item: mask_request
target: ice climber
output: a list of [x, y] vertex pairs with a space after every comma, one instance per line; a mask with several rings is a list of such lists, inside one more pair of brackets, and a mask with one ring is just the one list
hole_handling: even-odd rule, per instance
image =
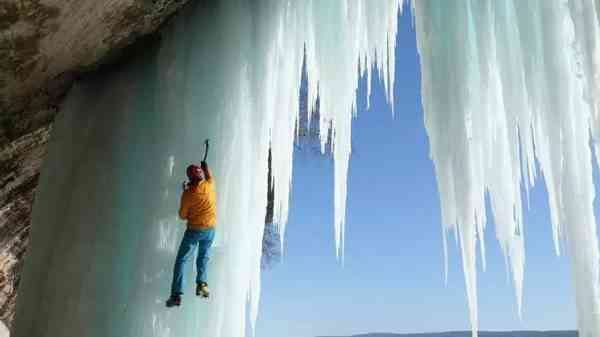
[[[177, 306], [181, 305], [181, 297], [183, 290], [184, 268], [187, 262], [192, 256], [197, 247], [196, 265], [197, 269], [196, 284], [196, 296], [209, 297], [209, 290], [207, 282], [207, 270], [208, 254], [215, 235], [216, 215], [216, 192], [214, 178], [206, 162], [206, 153], [200, 166], [188, 165], [186, 172], [189, 181], [183, 184], [183, 192], [181, 198], [179, 213], [180, 218], [187, 221], [187, 228], [180, 244], [175, 262], [170, 297], [166, 302], [167, 307]], [[208, 152], [208, 139], [205, 143]]]

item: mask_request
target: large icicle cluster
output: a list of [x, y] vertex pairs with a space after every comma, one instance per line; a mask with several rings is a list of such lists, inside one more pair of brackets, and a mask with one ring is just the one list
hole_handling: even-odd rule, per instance
[[[312, 112], [318, 95], [320, 99], [320, 130], [322, 150], [324, 150], [329, 132], [328, 127], [333, 129], [333, 149], [335, 162], [334, 187], [334, 222], [336, 253], [343, 258], [344, 231], [348, 164], [351, 150], [351, 112], [355, 109], [356, 93], [359, 76], [357, 69], [360, 59], [364, 60], [363, 71], [371, 79], [371, 65], [377, 65], [378, 75], [383, 78], [389, 103], [393, 101], [392, 97], [395, 74], [395, 48], [398, 14], [402, 7], [402, 0], [362, 1], [296, 1], [288, 3], [286, 17], [282, 17], [283, 26], [293, 23], [291, 28], [295, 34], [300, 34], [299, 41], [305, 43], [306, 59], [306, 69], [308, 73], [308, 112]], [[275, 165], [273, 170], [275, 178], [290, 180], [291, 147], [286, 142], [284, 147], [279, 147], [286, 153], [276, 152], [273, 157], [283, 161], [284, 172], [280, 173], [279, 169]], [[287, 217], [288, 184], [277, 184], [282, 191], [275, 191], [275, 195], [281, 197], [279, 207], [275, 203], [276, 217], [280, 223], [285, 224]], [[301, 45], [296, 45], [294, 49], [280, 49], [280, 57], [287, 60], [290, 53], [294, 55], [299, 53]], [[288, 133], [274, 140], [274, 147], [284, 137], [289, 137]], [[280, 31], [282, 38], [287, 39], [289, 31]], [[301, 69], [294, 65], [294, 71]]]
[[[402, 0], [362, 1], [296, 1], [280, 2], [266, 1], [260, 16], [255, 18], [260, 28], [255, 38], [260, 41], [258, 53], [264, 53], [264, 59], [254, 59], [264, 64], [264, 68], [253, 69], [254, 74], [265, 70], [265, 87], [253, 94], [259, 103], [258, 110], [266, 112], [267, 120], [265, 126], [269, 131], [273, 156], [272, 171], [275, 183], [274, 222], [280, 224], [282, 236], [287, 222], [289, 191], [291, 186], [294, 131], [298, 120], [298, 98], [303, 57], [308, 75], [308, 112], [313, 111], [318, 95], [319, 101], [321, 135], [328, 135], [331, 127], [333, 135], [332, 143], [335, 163], [334, 229], [337, 255], [343, 258], [344, 231], [348, 164], [351, 150], [351, 125], [352, 111], [355, 107], [359, 74], [357, 70], [360, 59], [364, 60], [363, 72], [370, 78], [372, 65], [378, 65], [377, 70], [384, 80], [388, 101], [392, 101], [395, 58], [395, 46], [398, 14], [402, 7]], [[258, 308], [258, 296], [251, 296], [251, 320], [256, 320]], [[252, 279], [258, 283], [252, 287], [251, 295], [258, 289], [259, 270], [255, 267]], [[324, 136], [321, 143], [323, 151], [328, 138]], [[251, 70], [258, 64], [247, 63]]]
[[560, 241], [565, 240], [575, 282], [578, 325], [582, 337], [600, 336], [599, 251], [593, 203], [595, 190], [593, 185], [591, 140], [598, 154], [600, 83], [600, 38], [598, 21], [600, 14], [597, 1], [581, 0], [481, 1], [477, 0], [439, 1], [413, 1], [422, 74], [422, 101], [441, 200], [444, 231], [455, 230], [459, 236], [473, 332], [478, 328], [476, 281], [476, 246], [479, 241], [483, 257], [483, 232], [486, 221], [485, 196], [489, 196], [496, 227], [496, 235], [512, 272], [519, 310], [521, 306], [524, 263], [524, 244], [522, 214], [522, 190], [528, 191], [535, 181], [538, 166], [547, 186], [556, 252], [560, 253]]
[[[70, 94], [57, 121], [36, 198], [30, 247], [22, 280], [14, 332], [16, 337], [35, 336], [203, 336], [240, 337], [246, 333], [246, 318], [256, 321], [260, 290], [260, 258], [265, 216], [268, 151], [271, 147], [275, 197], [274, 218], [284, 233], [292, 173], [293, 138], [298, 120], [298, 97], [303, 59], [308, 73], [308, 102], [310, 112], [319, 96], [321, 136], [332, 134], [335, 168], [335, 252], [343, 258], [346, 191], [352, 111], [355, 107], [359, 62], [369, 79], [372, 63], [384, 81], [387, 98], [392, 103], [397, 16], [402, 0], [256, 0], [225, 0], [195, 3], [165, 31], [160, 48], [149, 48], [137, 61], [77, 86]], [[572, 262], [581, 337], [600, 337], [599, 253], [593, 204], [592, 147], [600, 154], [600, 36], [598, 0], [460, 0], [452, 1], [416, 0], [413, 5], [422, 70], [422, 101], [441, 198], [444, 234], [454, 229], [460, 241], [473, 333], [477, 330], [476, 243], [485, 257], [482, 239], [487, 216], [484, 198], [489, 195], [499, 241], [511, 271], [520, 312], [525, 259], [522, 214], [522, 191], [528, 192], [541, 171], [548, 190], [557, 253], [563, 239]], [[186, 164], [199, 160], [203, 138], [210, 138], [214, 147], [209, 159], [217, 180], [219, 219], [216, 245], [208, 279], [215, 292], [210, 304], [191, 302], [183, 313], [164, 312], [163, 301], [168, 293], [173, 257], [184, 226], [175, 218], [181, 181]]]
[[[194, 3], [163, 33], [160, 48], [150, 48], [134, 62], [74, 87], [55, 126], [47, 160], [42, 174], [33, 217], [32, 241], [21, 287], [14, 336], [124, 336], [191, 336], [240, 337], [246, 333], [246, 318], [256, 321], [260, 289], [260, 258], [265, 216], [268, 151], [271, 147], [275, 195], [274, 218], [283, 228], [287, 220], [289, 191], [291, 186], [293, 142], [298, 116], [298, 96], [304, 56], [308, 73], [308, 96], [310, 109], [319, 95], [321, 127], [332, 127], [335, 163], [335, 236], [338, 255], [342, 250], [352, 110], [355, 105], [359, 59], [370, 77], [371, 64], [377, 64], [391, 99], [394, 75], [394, 55], [398, 14], [402, 0], [296, 0], [227, 0]], [[208, 276], [214, 295], [209, 304], [186, 300], [186, 310], [165, 312], [164, 301], [168, 294], [173, 260], [184, 225], [176, 220], [184, 168], [201, 157], [203, 139], [212, 139], [209, 162], [216, 177], [219, 210], [217, 236]]]

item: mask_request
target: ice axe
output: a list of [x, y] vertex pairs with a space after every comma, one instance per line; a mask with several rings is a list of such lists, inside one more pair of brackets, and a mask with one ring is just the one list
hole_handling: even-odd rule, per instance
[[[205, 150], [203, 158], [202, 163], [205, 163], [206, 162], [209, 149], [209, 139], [204, 140]], [[182, 185], [182, 189], [185, 190], [188, 188], [188, 182], [183, 182]]]
[[209, 139], [206, 139], [204, 143], [205, 147], [205, 149], [204, 156], [202, 161], [205, 162], [206, 162], [209, 148]]

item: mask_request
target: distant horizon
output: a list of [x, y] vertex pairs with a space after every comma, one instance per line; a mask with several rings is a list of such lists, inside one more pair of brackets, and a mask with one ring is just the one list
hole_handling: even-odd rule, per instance
[[[409, 332], [405, 333], [383, 332], [375, 332], [361, 333], [349, 335], [340, 335], [314, 336], [317, 337], [383, 337], [406, 336], [436, 336], [449, 334], [452, 335], [466, 334], [471, 335], [473, 331], [469, 330], [453, 330], [449, 331], [427, 332]], [[527, 334], [529, 337], [532, 333], [536, 335], [541, 334], [548, 335], [546, 334], [569, 333], [573, 333], [578, 334], [577, 330], [479, 330], [477, 335], [492, 335], [512, 333], [523, 334]], [[553, 335], [548, 337], [554, 337]]]

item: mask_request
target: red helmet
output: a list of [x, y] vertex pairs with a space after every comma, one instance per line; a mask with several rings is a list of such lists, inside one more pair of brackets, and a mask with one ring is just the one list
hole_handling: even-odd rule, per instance
[[202, 179], [202, 172], [203, 174], [201, 167], [200, 167], [196, 165], [192, 164], [187, 167], [186, 172], [187, 176], [190, 181], [197, 181]]

